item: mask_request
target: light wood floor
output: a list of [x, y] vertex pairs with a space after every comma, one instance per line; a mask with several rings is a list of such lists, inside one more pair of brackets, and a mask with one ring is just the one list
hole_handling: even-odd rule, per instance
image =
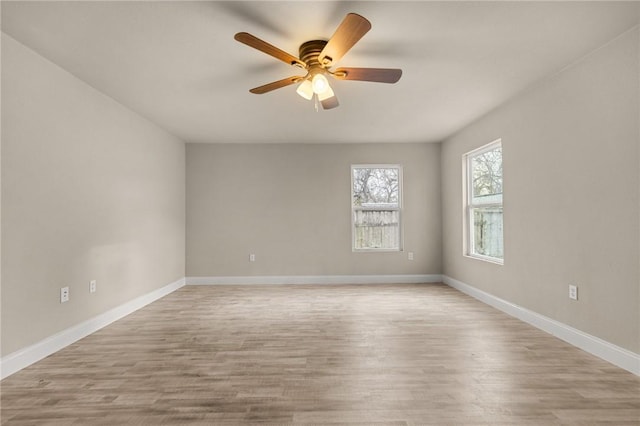
[[640, 379], [444, 285], [242, 286], [186, 287], [0, 382], [2, 425], [156, 425], [191, 424], [214, 425], [241, 424], [376, 424], [397, 425], [420, 424], [512, 424], [640, 424]]

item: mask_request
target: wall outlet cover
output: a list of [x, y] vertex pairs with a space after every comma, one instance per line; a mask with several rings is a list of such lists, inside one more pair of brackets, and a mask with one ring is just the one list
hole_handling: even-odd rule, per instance
[[60, 303], [64, 303], [69, 301], [69, 287], [62, 287], [60, 290]]
[[578, 287], [574, 285], [569, 285], [569, 298], [573, 300], [578, 300]]

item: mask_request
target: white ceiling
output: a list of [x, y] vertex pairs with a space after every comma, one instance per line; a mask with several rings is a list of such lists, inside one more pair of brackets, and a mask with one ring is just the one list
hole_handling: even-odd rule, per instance
[[[2, 31], [186, 142], [438, 142], [540, 80], [556, 72], [639, 23], [639, 2], [413, 2], [383, 1], [359, 2], [266, 2], [115, 2], [16, 2], [2, 1]], [[395, 85], [350, 81], [331, 81], [341, 105], [333, 110], [315, 112], [313, 103], [298, 96], [293, 85], [261, 96], [248, 93], [250, 88], [300, 73], [296, 69], [233, 40], [235, 32], [246, 31], [297, 56], [298, 45], [310, 39], [329, 38], [348, 11], [358, 13], [371, 20], [372, 30], [336, 65], [341, 66], [403, 68], [403, 78]]]

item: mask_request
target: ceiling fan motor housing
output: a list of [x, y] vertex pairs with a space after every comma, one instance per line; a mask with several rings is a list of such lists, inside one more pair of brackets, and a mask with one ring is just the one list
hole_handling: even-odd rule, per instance
[[322, 51], [327, 43], [327, 40], [312, 40], [304, 43], [300, 46], [299, 51], [299, 56], [301, 60], [307, 64], [307, 67], [310, 73], [314, 70], [319, 71], [327, 67], [331, 62], [331, 58], [325, 58], [329, 60], [322, 64], [319, 60], [319, 56]]

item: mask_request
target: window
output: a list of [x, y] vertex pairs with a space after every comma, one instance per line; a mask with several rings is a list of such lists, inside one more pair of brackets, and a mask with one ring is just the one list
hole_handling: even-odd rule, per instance
[[399, 165], [353, 165], [351, 170], [352, 188], [352, 239], [354, 251], [401, 251], [401, 194], [402, 170]]
[[495, 262], [502, 264], [504, 256], [503, 237], [503, 174], [501, 141], [498, 140], [483, 147], [468, 153], [464, 157], [466, 176], [466, 234], [465, 255]]

